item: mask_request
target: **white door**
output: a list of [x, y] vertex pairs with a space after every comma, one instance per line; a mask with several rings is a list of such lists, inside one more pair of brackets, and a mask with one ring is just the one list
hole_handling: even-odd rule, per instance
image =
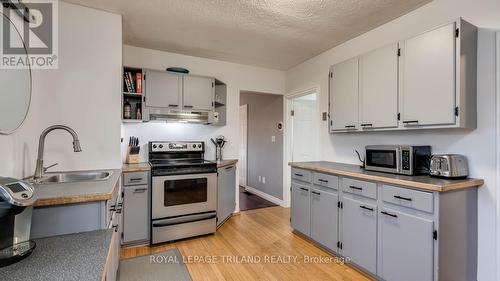
[[183, 77], [183, 108], [186, 109], [209, 110], [213, 109], [213, 105], [215, 94], [215, 82], [214, 78], [198, 76], [187, 75]]
[[145, 73], [145, 88], [146, 102], [145, 100], [147, 106], [168, 108], [178, 108], [180, 105], [180, 98], [181, 94], [182, 84], [181, 76], [179, 75], [166, 72], [158, 71], [147, 70]]
[[333, 65], [330, 70], [330, 130], [334, 131], [341, 130], [352, 130], [358, 128], [358, 57]]
[[292, 108], [293, 112], [292, 121], [292, 162], [314, 161], [317, 160], [316, 150], [317, 152], [318, 126], [317, 127], [318, 122], [316, 117], [317, 113], [316, 107], [317, 97], [316, 93], [311, 94], [292, 99]]
[[366, 130], [373, 128], [389, 128], [398, 126], [398, 44], [392, 44], [392, 45], [381, 48], [361, 56], [359, 60], [359, 100], [360, 122], [360, 128]]
[[455, 56], [456, 49], [455, 22], [404, 41], [402, 47], [402, 121], [405, 126], [426, 125], [436, 125], [455, 124]]
[[239, 131], [240, 136], [239, 157], [238, 166], [239, 164], [239, 185], [245, 187], [247, 184], [247, 156], [248, 128], [247, 130], [248, 124], [248, 105], [244, 105], [240, 106], [239, 112], [240, 128], [240, 133]]

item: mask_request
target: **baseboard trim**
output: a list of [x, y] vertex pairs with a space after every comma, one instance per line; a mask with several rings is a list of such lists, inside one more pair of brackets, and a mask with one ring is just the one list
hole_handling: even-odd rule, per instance
[[284, 206], [284, 201], [268, 194], [249, 186], [243, 186], [245, 189], [247, 191], [258, 196], [271, 202], [280, 206]]

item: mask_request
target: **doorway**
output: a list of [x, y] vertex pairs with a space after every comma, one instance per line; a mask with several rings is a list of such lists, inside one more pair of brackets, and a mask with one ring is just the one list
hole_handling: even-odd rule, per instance
[[248, 141], [247, 137], [248, 127], [248, 104], [240, 105], [239, 114], [239, 134], [240, 138], [239, 153], [239, 163], [238, 161], [239, 169], [239, 186], [247, 186], [247, 145]]
[[291, 115], [292, 125], [291, 132], [292, 138], [291, 145], [292, 147], [291, 162], [301, 162], [317, 160], [317, 146], [315, 143], [317, 130], [316, 109], [316, 105], [317, 93], [309, 93], [292, 99], [292, 111]]
[[317, 88], [313, 88], [307, 90], [287, 95], [285, 106], [285, 148], [283, 172], [284, 179], [283, 194], [284, 207], [290, 206], [290, 184], [291, 170], [287, 163], [292, 162], [316, 161], [320, 158], [319, 149], [320, 144], [319, 139], [320, 135], [319, 132], [320, 118], [318, 106], [318, 93]]
[[274, 206], [282, 204], [283, 167], [283, 145], [284, 141], [282, 128], [283, 114], [283, 96], [271, 94], [246, 91], [240, 91], [239, 134], [240, 138], [239, 153], [239, 167], [240, 175], [239, 179], [240, 189], [240, 210], [242, 211], [266, 207]]

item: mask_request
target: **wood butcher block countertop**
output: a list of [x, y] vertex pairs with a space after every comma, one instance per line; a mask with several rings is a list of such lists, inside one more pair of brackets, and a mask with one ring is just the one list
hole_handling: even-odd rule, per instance
[[151, 169], [151, 167], [149, 163], [147, 162], [141, 162], [143, 163], [127, 164], [123, 164], [122, 168], [122, 172], [126, 173], [127, 172], [135, 172], [146, 171], [150, 171]]
[[34, 206], [39, 207], [72, 204], [87, 202], [104, 201], [112, 199], [113, 193], [118, 184], [121, 173], [121, 169], [117, 169], [113, 170], [100, 170], [103, 171], [107, 171], [112, 172], [111, 177], [106, 180], [100, 181], [90, 181], [80, 182], [62, 183], [40, 184], [35, 184], [34, 187], [38, 198], [35, 202]]
[[471, 178], [465, 179], [459, 179], [455, 180], [436, 178], [425, 175], [415, 176], [410, 176], [368, 171], [361, 168], [357, 165], [339, 163], [323, 161], [317, 162], [292, 162], [288, 164], [293, 167], [319, 172], [334, 174], [342, 176], [346, 176], [363, 180], [369, 180], [383, 183], [409, 187], [432, 191], [443, 192], [453, 190], [478, 187], [484, 184], [484, 180]]
[[217, 162], [217, 168], [220, 168], [233, 165], [237, 163], [239, 161], [236, 159], [230, 159], [226, 160], [223, 160], [219, 162]]

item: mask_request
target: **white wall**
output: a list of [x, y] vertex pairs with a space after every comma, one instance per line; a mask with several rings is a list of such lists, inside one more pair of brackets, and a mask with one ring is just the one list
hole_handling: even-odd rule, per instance
[[363, 150], [366, 144], [431, 144], [435, 153], [446, 152], [462, 153], [468, 156], [471, 176], [485, 179], [485, 185], [479, 189], [479, 211], [478, 281], [497, 280], [496, 238], [496, 205], [497, 181], [496, 172], [497, 166], [495, 157], [496, 141], [495, 124], [496, 112], [495, 103], [495, 33], [487, 29], [500, 29], [500, 1], [490, 0], [436, 0], [408, 14], [325, 52], [287, 71], [286, 82], [287, 94], [319, 85], [320, 112], [327, 111], [328, 105], [328, 68], [333, 64], [373, 49], [419, 33], [438, 25], [460, 17], [481, 28], [479, 32], [478, 61], [478, 128], [471, 132], [460, 130], [419, 131], [407, 132], [378, 132], [355, 134], [328, 134], [327, 121], [322, 121], [320, 127], [320, 136], [323, 160], [353, 163], [358, 163], [353, 149]]
[[56, 124], [65, 124], [76, 130], [79, 135], [83, 152], [73, 153], [72, 138], [66, 132], [56, 131], [47, 136], [45, 150], [45, 164], [60, 163], [56, 170], [71, 170], [121, 168], [120, 149], [120, 108], [122, 39], [121, 16], [97, 10], [70, 4], [59, 1], [59, 68], [55, 70], [33, 70], [33, 88], [31, 106], [26, 121], [18, 131], [11, 135], [0, 135], [0, 176], [26, 177], [34, 173], [39, 134], [47, 127]]
[[285, 72], [208, 59], [124, 45], [123, 50], [123, 57], [124, 65], [161, 70], [174, 66], [186, 67], [193, 74], [213, 76], [227, 84], [227, 125], [222, 127], [191, 124], [156, 122], [142, 123], [127, 123], [122, 125], [122, 135], [124, 139], [122, 146], [122, 157], [125, 158], [125, 150], [129, 136], [139, 137], [141, 149], [141, 160], [147, 161], [147, 142], [153, 140], [198, 140], [205, 141], [207, 149], [205, 159], [215, 159], [215, 150], [210, 139], [223, 134], [229, 141], [224, 148], [224, 159], [238, 159], [239, 147], [239, 95], [241, 90], [279, 94], [283, 95], [285, 91]]

